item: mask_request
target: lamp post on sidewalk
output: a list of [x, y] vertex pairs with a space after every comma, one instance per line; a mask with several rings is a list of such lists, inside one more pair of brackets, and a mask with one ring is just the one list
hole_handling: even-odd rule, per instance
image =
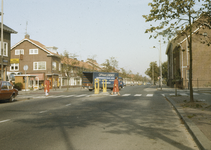
[[1, 13], [1, 79], [3, 82], [4, 78], [4, 74], [3, 76], [4, 73], [3, 64], [3, 0], [2, 0]]
[[[160, 77], [159, 84], [162, 91], [162, 69], [161, 56], [161, 35], [160, 38], [160, 49], [158, 49], [159, 51], [159, 63], [160, 73]], [[154, 45], [153, 48], [156, 48]]]

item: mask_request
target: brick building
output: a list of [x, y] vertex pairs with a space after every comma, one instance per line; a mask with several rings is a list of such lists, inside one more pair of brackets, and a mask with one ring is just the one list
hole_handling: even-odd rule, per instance
[[[193, 88], [202, 88], [211, 87], [211, 48], [208, 43], [211, 42], [211, 27], [209, 22], [206, 21], [209, 20], [205, 17], [202, 17], [195, 21], [195, 24], [200, 21], [200, 26], [196, 25], [193, 25], [193, 29], [192, 54], [192, 60], [193, 58], [192, 65], [192, 78]], [[180, 35], [178, 35], [173, 39], [169, 42], [167, 47], [166, 52], [168, 59], [168, 80], [167, 82], [168, 86], [173, 87], [175, 83], [179, 88], [188, 88], [189, 86], [189, 75], [190, 57], [188, 44], [187, 37]]]
[[[3, 59], [2, 61], [1, 54], [1, 47], [0, 50], [0, 80], [2, 80], [6, 81], [7, 67], [8, 66], [10, 65], [10, 60], [11, 54], [10, 56], [11, 40], [11, 36], [12, 32], [14, 34], [18, 33], [16, 31], [5, 25], [3, 25]], [[3, 78], [5, 79], [1, 79], [1, 63], [3, 63]], [[1, 34], [1, 22], [0, 24], [0, 36]], [[0, 39], [0, 47], [1, 45], [1, 37]]]
[[59, 85], [59, 78], [61, 75], [61, 60], [60, 56], [57, 52], [57, 48], [55, 47], [47, 47], [39, 42], [34, 40], [30, 39], [29, 35], [25, 35], [25, 38], [16, 44], [11, 48], [11, 60], [10, 58], [11, 65], [8, 69], [9, 73], [9, 78], [13, 79], [13, 76], [19, 74], [25, 74], [25, 70], [22, 68], [26, 65], [28, 66], [28, 70], [26, 72], [27, 74], [36, 75], [38, 78], [41, 87], [42, 87], [45, 79], [49, 79], [51, 81], [50, 88], [53, 88], [54, 86], [58, 87]]

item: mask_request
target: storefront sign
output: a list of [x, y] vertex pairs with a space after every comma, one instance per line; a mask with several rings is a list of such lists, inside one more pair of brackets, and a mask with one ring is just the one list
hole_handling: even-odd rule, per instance
[[17, 63], [19, 63], [19, 59], [10, 59], [10, 63], [12, 64]]

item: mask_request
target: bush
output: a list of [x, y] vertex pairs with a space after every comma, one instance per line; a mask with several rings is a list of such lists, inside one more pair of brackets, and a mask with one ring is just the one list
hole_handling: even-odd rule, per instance
[[20, 83], [15, 83], [14, 88], [18, 89], [19, 91], [22, 90], [23, 86], [23, 84], [19, 82]]

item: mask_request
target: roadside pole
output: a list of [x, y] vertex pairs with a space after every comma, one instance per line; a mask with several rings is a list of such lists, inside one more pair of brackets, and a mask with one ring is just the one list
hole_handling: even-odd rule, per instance
[[2, 9], [1, 14], [1, 80], [4, 81], [4, 75], [3, 62], [3, 0], [2, 0], [2, 4], [1, 11]]

